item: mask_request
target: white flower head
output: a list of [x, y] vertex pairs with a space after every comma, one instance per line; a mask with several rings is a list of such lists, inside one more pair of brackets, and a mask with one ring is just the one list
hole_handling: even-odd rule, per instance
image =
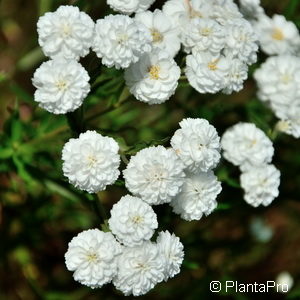
[[265, 15], [264, 9], [261, 6], [260, 0], [239, 0], [240, 6], [241, 11], [246, 18], [247, 19], [257, 19]]
[[221, 144], [223, 151], [223, 155], [228, 161], [244, 170], [245, 170], [252, 166], [260, 166], [271, 162], [274, 152], [273, 145], [271, 141], [261, 129], [257, 128], [254, 124], [250, 123], [246, 123], [240, 122], [226, 130], [222, 137]]
[[127, 16], [123, 15], [109, 15], [102, 19], [101, 19], [96, 22], [93, 49], [96, 53], [98, 57], [102, 58], [102, 63], [109, 67], [115, 66], [117, 69], [129, 67], [130, 64], [138, 61], [143, 54], [151, 51], [151, 45], [152, 39], [150, 31], [142, 24]]
[[130, 15], [130, 14], [139, 12], [147, 10], [154, 2], [156, 0], [107, 0], [107, 4], [114, 10], [119, 12], [122, 13]]
[[261, 165], [263, 166], [250, 168], [246, 172], [242, 173], [240, 177], [241, 185], [244, 190], [244, 198], [247, 203], [255, 207], [260, 205], [267, 206], [280, 194], [278, 188], [280, 184], [280, 170], [276, 169], [274, 165]]
[[[229, 61], [225, 56], [221, 55], [213, 55], [208, 52], [197, 51], [193, 51], [193, 54], [186, 57], [186, 62], [187, 66], [185, 71], [188, 80], [191, 86], [196, 89], [200, 93], [216, 93], [225, 87], [225, 77], [228, 76], [229, 66], [230, 68]], [[197, 46], [193, 49], [196, 50]]]
[[280, 15], [274, 15], [272, 19], [266, 16], [262, 16], [255, 24], [255, 28], [258, 36], [261, 48], [266, 54], [270, 55], [293, 54], [297, 54], [300, 49], [300, 36], [296, 26], [293, 22], [287, 21], [284, 16]]
[[113, 138], [103, 136], [95, 131], [86, 131], [85, 133], [81, 133], [78, 139], [71, 139], [65, 144], [62, 152], [63, 166], [63, 170], [64, 174], [75, 187], [90, 193], [96, 193], [105, 189], [107, 185], [113, 184], [117, 179], [120, 173], [118, 169], [120, 162], [120, 157], [118, 153], [119, 147]]
[[84, 285], [94, 288], [98, 288], [105, 284], [110, 282], [117, 273], [117, 257], [121, 252], [121, 245], [116, 241], [111, 233], [106, 233], [96, 229], [91, 229], [82, 232], [72, 239], [68, 246], [68, 250], [65, 254], [65, 262], [68, 270], [74, 272], [73, 276], [75, 280]]
[[86, 13], [82, 12], [76, 6], [61, 6], [54, 12], [48, 12], [43, 16], [39, 18], [37, 25], [37, 29], [39, 37], [38, 39], [39, 43], [42, 48], [45, 55], [52, 58], [59, 57], [63, 57], [67, 59], [78, 59], [87, 55], [92, 44], [94, 32], [94, 22]]
[[280, 120], [277, 124], [276, 126], [278, 131], [283, 132], [287, 134], [291, 135], [296, 138], [300, 138], [300, 108], [295, 111], [291, 111], [290, 113], [285, 120]]
[[192, 48], [196, 47], [198, 51], [207, 51], [215, 55], [219, 55], [221, 51], [225, 45], [225, 31], [223, 26], [222, 26], [216, 21], [212, 19], [194, 18], [188, 24], [182, 34], [182, 42], [187, 53], [191, 52]]
[[138, 152], [135, 156], [131, 157], [130, 161], [123, 173], [126, 186], [131, 193], [139, 197], [144, 201], [151, 205], [161, 204], [170, 202], [172, 197], [176, 196], [180, 192], [182, 184], [183, 184], [185, 175], [183, 171], [184, 165], [172, 149], [167, 149], [162, 146], [152, 146]]
[[177, 155], [183, 162], [188, 171], [193, 173], [206, 172], [216, 167], [220, 159], [220, 139], [216, 130], [206, 119], [196, 119], [188, 118], [182, 120], [179, 124], [181, 128], [176, 131], [171, 140], [171, 144]]
[[206, 0], [169, 0], [164, 4], [163, 8], [163, 12], [172, 20], [175, 25], [179, 26], [180, 29], [183, 33], [186, 29], [186, 26], [192, 19], [197, 18], [209, 18], [212, 14], [212, 7], [210, 3]]
[[211, 18], [215, 19], [216, 20], [221, 24], [224, 26], [231, 24], [237, 20], [243, 18], [243, 17], [237, 5], [231, 0], [213, 0], [212, 3], [213, 4], [211, 8]]
[[158, 283], [164, 280], [165, 260], [160, 253], [157, 245], [147, 241], [142, 244], [142, 245], [130, 248], [124, 248], [123, 252], [118, 259], [118, 272], [116, 276], [113, 280], [113, 283], [117, 289], [123, 292], [126, 296], [130, 295], [137, 296], [144, 295]]
[[179, 31], [178, 29], [166, 15], [160, 10], [157, 9], [153, 12], [149, 11], [143, 12], [136, 14], [135, 19], [139, 22], [143, 24], [148, 28], [151, 33], [152, 39], [152, 45], [153, 49], [159, 48], [166, 51], [173, 58], [178, 52], [180, 48], [180, 44]]
[[113, 207], [111, 211], [111, 217], [108, 221], [109, 227], [114, 235], [115, 235], [120, 242], [129, 247], [141, 245], [145, 240], [149, 240], [152, 236], [155, 230], [158, 226], [157, 219], [156, 215], [151, 206], [143, 201], [139, 198], [126, 195], [121, 198]]
[[71, 112], [77, 109], [83, 102], [90, 90], [89, 80], [90, 78], [86, 70], [82, 66], [81, 64], [74, 60], [54, 59], [43, 63], [35, 72], [32, 80], [33, 84], [37, 89], [34, 95], [34, 100], [39, 103], [39, 106], [54, 114], [66, 114], [67, 112]]
[[183, 245], [178, 237], [173, 233], [172, 235], [167, 231], [161, 231], [157, 238], [157, 245], [161, 254], [165, 259], [164, 281], [167, 281], [167, 279], [172, 278], [180, 272], [180, 268], [183, 261], [184, 255], [184, 249]]
[[217, 178], [212, 171], [206, 172], [208, 173], [203, 172], [196, 174], [187, 174], [187, 176], [181, 192], [172, 200], [170, 204], [173, 208], [173, 211], [178, 214], [184, 219], [188, 221], [196, 220], [200, 220], [203, 215], [208, 216], [217, 207], [217, 203], [216, 199], [218, 195], [222, 190], [221, 183], [217, 179]]
[[237, 58], [243, 62], [248, 64], [252, 64], [256, 62], [257, 58], [258, 46], [257, 37], [251, 24], [247, 20], [243, 19], [237, 19], [230, 25], [226, 27], [227, 34], [226, 39], [226, 47], [224, 52], [226, 56]]
[[225, 78], [225, 86], [222, 92], [226, 94], [230, 94], [233, 92], [238, 92], [243, 89], [243, 85], [244, 81], [248, 78], [248, 68], [247, 64], [236, 58], [230, 60], [230, 65], [228, 73]]
[[278, 56], [270, 57], [253, 73], [258, 86], [258, 96], [262, 101], [266, 101], [270, 106], [278, 118], [283, 119], [287, 119], [290, 112], [295, 111], [296, 107], [300, 105], [300, 58], [292, 55], [282, 55]]
[[180, 76], [180, 70], [173, 58], [170, 57], [168, 53], [159, 49], [157, 49], [152, 52], [141, 57], [137, 63], [133, 64], [127, 69], [125, 71], [125, 78], [126, 84], [129, 88], [131, 93], [140, 101], [150, 104], [160, 104], [166, 101], [174, 94], [178, 84], [178, 80]]

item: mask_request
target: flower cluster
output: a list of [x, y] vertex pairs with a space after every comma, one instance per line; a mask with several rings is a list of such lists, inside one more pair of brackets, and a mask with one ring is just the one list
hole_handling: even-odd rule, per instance
[[[127, 86], [136, 99], [149, 104], [160, 104], [166, 101], [175, 93], [180, 77], [181, 71], [174, 59], [182, 44], [187, 55], [186, 60], [186, 75], [191, 86], [201, 93], [214, 93], [221, 91], [228, 94], [242, 89], [244, 80], [247, 78], [248, 66], [256, 61], [256, 53], [258, 49], [257, 39], [251, 24], [244, 18], [232, 0], [216, 0], [209, 2], [202, 0], [195, 1], [175, 0], [167, 0], [162, 10], [149, 11], [147, 10], [154, 1], [150, 0], [139, 1], [135, 0], [122, 1], [118, 0], [108, 0], [108, 5], [123, 14], [109, 15], [94, 22], [87, 14], [72, 6], [60, 6], [55, 12], [47, 13], [38, 20], [39, 42], [45, 54], [55, 61], [42, 66], [35, 75], [33, 81], [37, 89], [35, 100], [44, 108], [53, 113], [62, 114], [73, 111], [79, 107], [89, 92], [89, 78], [83, 67], [73, 62], [81, 57], [86, 56], [91, 48], [106, 66], [125, 70], [125, 81]], [[66, 61], [62, 63], [55, 62], [57, 58], [62, 58]], [[133, 17], [127, 16], [133, 12], [137, 14]], [[54, 97], [48, 97], [49, 93], [53, 93]]]
[[238, 123], [225, 131], [222, 137], [221, 144], [223, 151], [223, 156], [231, 163], [239, 167], [242, 172], [240, 179], [241, 181], [241, 185], [245, 192], [244, 198], [246, 202], [255, 207], [261, 204], [265, 206], [269, 205], [279, 194], [278, 189], [280, 182], [280, 172], [271, 163], [274, 152], [273, 144], [263, 131], [251, 123]]
[[296, 25], [292, 22], [286, 20], [284, 16], [280, 15], [275, 15], [271, 18], [266, 15], [258, 0], [256, 1], [240, 0], [241, 9], [245, 14], [246, 18], [249, 18], [258, 36], [261, 49], [268, 55], [276, 55], [268, 58], [255, 72], [254, 77], [258, 86], [258, 97], [270, 107], [279, 120], [275, 129], [286, 133], [292, 135], [296, 138], [300, 138], [300, 90], [299, 86], [300, 60], [298, 56], [300, 49], [300, 35]]
[[[146, 293], [158, 283], [173, 277], [180, 272], [180, 267], [184, 258], [183, 246], [178, 237], [173, 234], [172, 235], [167, 231], [159, 233], [156, 243], [147, 240], [140, 243], [139, 245], [130, 247], [121, 245], [110, 232], [104, 232], [97, 229], [90, 229], [82, 232], [72, 239], [68, 246], [65, 258], [67, 269], [74, 272], [73, 276], [75, 280], [86, 286], [93, 288], [97, 288], [101, 287], [105, 284], [112, 282], [117, 289], [121, 291], [126, 295], [140, 296]], [[126, 195], [121, 201], [126, 205]], [[140, 217], [147, 217], [147, 212], [144, 212]], [[140, 223], [144, 223], [141, 219]]]
[[[123, 197], [113, 206], [108, 224], [111, 233], [105, 233], [97, 229], [84, 231], [72, 240], [66, 255], [66, 264], [68, 269], [74, 272], [74, 279], [93, 288], [100, 287], [104, 284], [111, 282], [126, 295], [143, 295], [160, 282], [174, 276], [179, 273], [184, 254], [183, 247], [178, 237], [168, 232], [159, 232], [156, 244], [151, 241], [154, 232], [158, 227], [157, 217], [151, 205], [156, 205], [168, 203], [173, 207], [173, 211], [186, 220], [198, 220], [204, 215], [209, 215], [217, 206], [216, 198], [221, 191], [221, 185], [212, 171], [220, 161], [220, 139], [215, 128], [203, 119], [184, 119], [180, 124], [181, 128], [177, 130], [171, 140], [171, 148], [166, 148], [162, 146], [152, 146], [141, 150], [132, 157], [123, 173], [126, 187], [135, 196], [127, 195]], [[119, 148], [117, 143], [111, 138], [102, 136], [94, 131], [83, 132], [77, 139], [71, 139], [66, 143], [62, 152], [63, 166], [64, 173], [71, 183], [83, 190], [94, 193], [105, 189], [106, 185], [113, 184], [119, 175], [120, 158], [118, 152]], [[113, 266], [107, 271], [109, 265]]]
[[180, 124], [181, 129], [176, 131], [171, 140], [172, 149], [168, 149], [162, 146], [153, 146], [142, 150], [132, 157], [123, 173], [126, 186], [131, 193], [151, 205], [157, 205], [165, 203], [169, 203], [173, 207], [173, 211], [178, 214], [184, 219], [189, 220], [199, 220], [204, 215], [210, 214], [217, 206], [216, 198], [221, 191], [221, 185], [211, 170], [216, 167], [220, 159], [220, 139], [215, 128], [203, 119], [193, 119], [189, 118], [181, 121]]
[[[185, 73], [190, 85], [200, 93], [230, 93], [240, 91], [248, 75], [248, 67], [257, 61], [258, 42], [265, 53], [276, 56], [270, 58], [253, 74], [259, 87], [259, 98], [266, 102], [280, 120], [276, 128], [300, 138], [300, 59], [296, 55], [300, 48], [300, 36], [294, 24], [277, 15], [271, 19], [266, 16], [259, 0], [240, 0], [240, 10], [233, 0], [167, 0], [161, 10], [148, 11], [154, 0], [108, 0], [106, 4], [121, 14], [109, 15], [94, 22], [87, 14], [72, 6], [60, 6], [55, 12], [47, 13], [38, 20], [39, 43], [44, 53], [50, 60], [45, 62], [35, 71], [32, 81], [36, 88], [35, 99], [41, 107], [54, 114], [66, 114], [79, 108], [90, 91], [89, 74], [78, 61], [92, 50], [105, 66], [124, 70], [124, 85], [136, 99], [150, 105], [164, 103], [175, 93], [179, 80], [183, 78], [176, 56], [183, 47], [186, 64]], [[106, 232], [96, 229], [85, 230], [71, 240], [65, 255], [67, 269], [72, 271], [75, 280], [92, 288], [98, 288], [110, 282], [125, 295], [141, 296], [145, 294], [158, 283], [173, 277], [179, 273], [184, 255], [183, 246], [178, 237], [166, 231], [159, 232], [155, 243], [152, 239], [159, 225], [154, 209], [156, 205], [169, 204], [175, 213], [186, 221], [198, 220], [212, 213], [218, 205], [216, 199], [222, 188], [214, 171], [220, 160], [222, 147], [224, 158], [241, 169], [240, 183], [244, 191], [245, 201], [255, 207], [269, 204], [279, 195], [280, 173], [271, 163], [274, 152], [273, 144], [264, 132], [251, 123], [239, 123], [226, 130], [221, 140], [215, 127], [206, 120], [199, 118], [184, 118], [171, 138], [169, 147], [158, 145], [136, 150], [128, 162], [126, 148], [121, 155], [126, 166], [122, 173], [126, 187], [131, 194], [123, 196], [111, 209], [110, 217], [104, 225]], [[63, 174], [75, 188], [91, 193], [96, 193], [115, 183], [120, 174], [119, 144], [112, 138], [103, 136], [95, 131], [88, 130], [66, 142], [62, 150]]]
[[37, 24], [39, 39], [39, 43], [45, 55], [52, 59], [43, 63], [36, 71], [33, 78], [33, 84], [37, 89], [34, 96], [35, 101], [38, 102], [41, 107], [54, 114], [64, 114], [74, 111], [80, 106], [90, 90], [89, 79], [89, 75], [80, 63], [78, 62], [79, 58], [87, 55], [92, 44], [94, 33], [94, 23], [90, 17], [85, 13], [80, 11], [77, 7], [71, 6], [61, 6], [54, 12], [49, 12], [40, 18]]
[[300, 136], [300, 58], [292, 55], [285, 54], [277, 56], [269, 57], [266, 62], [263, 63], [260, 68], [255, 71], [254, 76], [258, 86], [258, 97], [270, 107], [278, 118], [281, 120], [278, 124], [277, 129], [292, 135], [298, 139]]
[[261, 6], [260, 0], [239, 0], [240, 6], [241, 11], [247, 20], [251, 22], [255, 31], [258, 37], [260, 48], [268, 55], [298, 54], [300, 49], [300, 37], [299, 32], [296, 26], [293, 22], [289, 21], [282, 15], [278, 15], [276, 14], [271, 18], [266, 14], [264, 9]]
[[184, 219], [189, 221], [194, 220], [199, 220], [204, 215], [209, 215], [217, 206], [216, 198], [222, 189], [220, 183], [217, 179], [212, 170], [216, 167], [221, 157], [220, 152], [220, 139], [216, 130], [206, 119], [194, 119], [188, 118], [181, 121], [179, 124], [181, 128], [176, 131], [171, 140], [171, 144], [179, 158], [184, 162], [186, 177], [181, 192], [170, 202], [174, 212], [178, 214]]
[[244, 80], [247, 78], [248, 65], [253, 64], [256, 60], [256, 54], [258, 50], [257, 39], [256, 35], [250, 23], [243, 17], [238, 8], [232, 0], [228, 0], [224, 1], [220, 0], [210, 1], [200, 0], [196, 1], [170, 0], [164, 4], [163, 11], [179, 28], [181, 42], [187, 55], [186, 60], [186, 75], [189, 82], [199, 93], [215, 93], [219, 91], [229, 94], [242, 89]]

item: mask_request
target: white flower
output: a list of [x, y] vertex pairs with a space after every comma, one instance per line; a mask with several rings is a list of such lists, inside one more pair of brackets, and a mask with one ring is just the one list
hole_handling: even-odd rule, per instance
[[218, 55], [225, 46], [225, 34], [224, 27], [214, 20], [210, 19], [195, 18], [190, 21], [185, 30], [182, 34], [182, 42], [185, 48], [185, 51], [189, 53], [196, 45], [198, 51], [208, 51], [214, 55]]
[[229, 64], [230, 66], [227, 76], [225, 78], [225, 86], [222, 92], [226, 94], [231, 94], [233, 91], [238, 92], [242, 90], [244, 81], [248, 78], [248, 68], [247, 64], [244, 63], [238, 59], [231, 59]]
[[34, 100], [39, 103], [39, 106], [54, 114], [63, 114], [74, 111], [80, 106], [90, 90], [89, 80], [90, 78], [86, 70], [82, 66], [82, 65], [74, 60], [55, 59], [43, 63], [35, 72], [32, 80], [33, 84], [37, 89], [34, 95]]
[[90, 17], [86, 13], [79, 11], [78, 7], [72, 6], [61, 6], [54, 12], [48, 12], [43, 16], [39, 18], [37, 25], [37, 29], [39, 37], [38, 39], [39, 43], [42, 48], [45, 55], [54, 58], [60, 56], [69, 59], [78, 59], [87, 55], [92, 44], [94, 32], [94, 23]]
[[256, 166], [258, 167], [264, 164], [271, 162], [274, 152], [273, 144], [269, 138], [265, 134], [261, 129], [257, 128], [254, 124], [250, 123], [246, 123], [240, 122], [226, 130], [222, 137], [221, 144], [223, 151], [223, 155], [228, 161], [244, 170], [245, 170], [251, 166]]
[[237, 19], [230, 25], [226, 27], [227, 34], [226, 39], [226, 47], [224, 52], [226, 56], [237, 58], [243, 62], [248, 64], [252, 64], [256, 62], [257, 58], [258, 46], [257, 41], [257, 37], [251, 25], [247, 20], [243, 19]]
[[258, 22], [255, 23], [255, 27], [259, 40], [261, 48], [266, 54], [271, 55], [291, 54], [295, 54], [299, 52], [300, 46], [300, 36], [298, 31], [296, 25], [292, 22], [287, 21], [284, 16], [280, 15], [274, 15], [272, 19], [266, 16], [263, 16], [259, 18]]
[[153, 12], [149, 11], [143, 12], [136, 14], [135, 19], [146, 26], [149, 30], [151, 32], [153, 49], [159, 48], [168, 52], [171, 57], [174, 57], [178, 52], [180, 48], [179, 30], [165, 14], [160, 10], [157, 9]]
[[165, 3], [163, 7], [163, 11], [173, 22], [176, 25], [182, 30], [180, 31], [185, 31], [185, 26], [194, 18], [209, 18], [212, 13], [212, 7], [210, 3], [206, 0], [170, 0]]
[[180, 192], [182, 184], [183, 184], [185, 175], [183, 171], [184, 166], [173, 150], [174, 149], [167, 149], [162, 146], [153, 146], [139, 151], [135, 156], [131, 157], [130, 161], [123, 173], [126, 186], [130, 192], [139, 197], [144, 201], [151, 205], [155, 205], [170, 202], [172, 197], [176, 196]]
[[131, 93], [139, 100], [149, 104], [160, 104], [166, 101], [174, 94], [178, 84], [178, 80], [180, 76], [180, 70], [173, 58], [170, 57], [167, 52], [157, 49], [152, 52], [141, 57], [137, 63], [133, 64], [127, 69], [125, 71], [125, 78], [126, 84], [129, 88]]
[[171, 144], [176, 153], [183, 162], [188, 171], [194, 173], [205, 172], [216, 167], [220, 159], [220, 139], [216, 130], [206, 119], [196, 119], [188, 118], [182, 120], [179, 124], [181, 128], [176, 131], [171, 140]]
[[268, 206], [279, 194], [278, 188], [280, 184], [280, 171], [275, 168], [274, 165], [262, 165], [259, 167], [255, 167], [251, 168], [246, 172], [242, 173], [240, 179], [242, 188], [243, 188], [245, 193], [244, 198], [247, 203], [255, 207], [261, 205]]
[[126, 195], [121, 198], [120, 201], [115, 204], [114, 205], [111, 211], [111, 217], [108, 221], [109, 227], [114, 235], [116, 235], [117, 239], [125, 245], [130, 247], [140, 245], [146, 240], [149, 240], [152, 236], [155, 230], [158, 226], [157, 219], [156, 215], [151, 206], [144, 202], [139, 198]]
[[68, 246], [68, 250], [65, 255], [65, 261], [68, 271], [74, 271], [73, 275], [74, 279], [84, 285], [94, 288], [98, 288], [105, 284], [110, 282], [117, 273], [117, 257], [121, 252], [121, 245], [116, 241], [111, 233], [105, 233], [97, 229], [91, 229], [82, 232], [72, 239]]
[[151, 51], [151, 46], [152, 38], [149, 30], [144, 25], [125, 15], [110, 15], [97, 21], [95, 28], [95, 36], [93, 45], [93, 49], [96, 53], [98, 57], [102, 58], [102, 63], [109, 67], [115, 66], [117, 69], [129, 67], [130, 64], [138, 61], [143, 54]]
[[152, 4], [156, 0], [107, 0], [107, 4], [114, 10], [125, 14], [130, 14], [147, 10]]
[[184, 219], [188, 221], [196, 220], [200, 220], [203, 215], [209, 215], [217, 207], [217, 203], [216, 199], [218, 195], [222, 190], [221, 183], [217, 179], [217, 177], [210, 171], [206, 173], [202, 172], [198, 174], [188, 174], [186, 178], [181, 192], [171, 201], [170, 205], [173, 207], [173, 211], [178, 214]]
[[228, 76], [229, 67], [230, 67], [228, 59], [222, 55], [218, 56], [214, 56], [208, 52], [196, 52], [194, 51], [192, 55], [188, 55], [186, 58], [186, 75], [189, 82], [192, 87], [196, 89], [200, 93], [215, 93], [219, 91], [225, 87], [225, 77]]
[[161, 231], [157, 238], [157, 245], [161, 254], [165, 259], [164, 281], [168, 281], [166, 280], [173, 277], [180, 272], [180, 268], [184, 257], [184, 249], [183, 245], [180, 241], [180, 239], [173, 234], [172, 235], [167, 231]]
[[106, 186], [114, 183], [117, 179], [120, 173], [118, 169], [120, 162], [120, 157], [118, 153], [119, 147], [115, 140], [109, 137], [105, 137], [94, 131], [86, 131], [85, 133], [81, 133], [78, 139], [70, 139], [64, 146], [62, 153], [64, 175], [69, 179], [69, 182], [79, 189], [84, 190], [90, 193], [94, 193], [105, 190]]
[[[296, 138], [300, 138], [300, 108], [299, 106], [296, 110], [289, 110], [291, 111], [287, 114], [286, 119], [282, 120], [281, 120], [277, 123], [276, 128], [278, 131], [283, 132], [287, 134], [291, 135]], [[300, 106], [300, 102], [299, 105]]]
[[258, 96], [262, 101], [266, 101], [271, 107], [278, 118], [282, 119], [286, 119], [290, 112], [295, 110], [296, 107], [300, 105], [300, 61], [299, 57], [288, 55], [281, 55], [279, 56], [269, 57], [260, 67], [260, 68], [255, 71], [254, 76], [258, 86]]
[[156, 244], [146, 241], [142, 245], [131, 248], [124, 248], [123, 252], [118, 259], [118, 271], [117, 276], [113, 279], [113, 283], [117, 289], [123, 292], [126, 296], [130, 295], [137, 296], [144, 295], [158, 283], [164, 279], [165, 259], [162, 257]]
[[246, 18], [249, 19], [257, 19], [265, 14], [264, 11], [264, 10], [261, 6], [260, 0], [239, 0], [241, 11]]
[[211, 8], [211, 17], [216, 20], [221, 24], [225, 26], [226, 26], [234, 22], [238, 19], [240, 19], [243, 17], [239, 10], [237, 5], [231, 0], [213, 0], [212, 2], [213, 6]]

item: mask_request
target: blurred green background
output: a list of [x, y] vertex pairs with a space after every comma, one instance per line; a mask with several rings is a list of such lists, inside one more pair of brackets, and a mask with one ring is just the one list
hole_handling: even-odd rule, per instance
[[[95, 129], [100, 133], [117, 138], [128, 160], [138, 149], [157, 144], [169, 145], [169, 139], [178, 127], [178, 122], [184, 117], [200, 117], [208, 119], [218, 130], [220, 135], [230, 126], [239, 121], [251, 121], [269, 134], [276, 123], [275, 117], [256, 97], [256, 86], [251, 78], [246, 82], [244, 91], [229, 96], [223, 95], [201, 95], [192, 90], [185, 81], [181, 81], [175, 96], [163, 105], [149, 106], [136, 100], [125, 91], [122, 72], [104, 68], [92, 53], [81, 61], [90, 74], [100, 76], [94, 85], [93, 94], [86, 99], [83, 108], [84, 116], [81, 120], [76, 113], [59, 116], [51, 114], [37, 107], [33, 100], [34, 89], [31, 80], [34, 70], [46, 59], [38, 46], [36, 28], [38, 17], [48, 11], [54, 11], [60, 4], [74, 4], [90, 14], [95, 21], [110, 12], [105, 1], [87, 0], [60, 1], [40, 0], [2, 0], [0, 6], [0, 228], [0, 299], [44, 299], [48, 300], [69, 299], [117, 299], [123, 297], [110, 284], [101, 289], [92, 290], [76, 283], [64, 266], [64, 254], [71, 238], [83, 230], [100, 226], [100, 221], [95, 212], [96, 200], [87, 194], [74, 189], [61, 174], [61, 150], [65, 142], [71, 137], [86, 129]], [[187, 222], [182, 220], [166, 205], [155, 207], [159, 219], [160, 229], [174, 231], [181, 239], [185, 247], [185, 260], [180, 274], [166, 283], [162, 283], [141, 299], [300, 299], [300, 173], [299, 141], [289, 136], [281, 135], [276, 137], [274, 164], [281, 170], [282, 178], [279, 197], [267, 208], [252, 208], [243, 201], [243, 194], [238, 182], [239, 171], [223, 160], [218, 168], [217, 174], [223, 185], [223, 191], [219, 198], [219, 207], [213, 214], [197, 222]], [[288, 271], [294, 279], [294, 286], [288, 294], [242, 294], [234, 293], [214, 294], [209, 291], [209, 281], [214, 280], [237, 280], [242, 283], [263, 282], [274, 280], [281, 271]], [[269, 0], [262, 3], [269, 16], [279, 12], [300, 26], [300, 1], [281, 1]], [[99, 194], [107, 212], [126, 192], [121, 178], [117, 183]], [[252, 69], [256, 68], [266, 57], [260, 54], [259, 61]], [[164, 1], [157, 1], [155, 6], [160, 8]], [[182, 56], [178, 56], [178, 63], [182, 62]]]

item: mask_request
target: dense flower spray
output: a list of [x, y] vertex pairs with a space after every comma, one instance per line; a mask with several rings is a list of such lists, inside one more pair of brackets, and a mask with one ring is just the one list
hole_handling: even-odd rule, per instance
[[[172, 98], [183, 79], [200, 94], [231, 93], [240, 91], [248, 75], [248, 68], [257, 61], [257, 54], [259, 47], [268, 55], [277, 55], [268, 58], [254, 73], [258, 88], [258, 97], [270, 107], [280, 120], [274, 129], [300, 138], [300, 60], [298, 56], [300, 47], [300, 35], [295, 25], [278, 14], [269, 19], [260, 5], [260, 0], [240, 0], [240, 8], [231, 0], [166, 0], [162, 9], [148, 10], [155, 0], [108, 0], [106, 4], [119, 13], [108, 15], [94, 22], [86, 13], [73, 6], [61, 6], [54, 12], [49, 12], [39, 18], [37, 25], [39, 43], [44, 53], [49, 59], [35, 71], [32, 81], [36, 89], [34, 99], [40, 107], [54, 114], [67, 114], [67, 118], [83, 104], [90, 92], [105, 76], [97, 82], [89, 68], [80, 59], [90, 54], [107, 68], [121, 69], [124, 91], [143, 103], [138, 105], [161, 105]], [[240, 182], [246, 202], [255, 207], [260, 205], [267, 206], [279, 195], [280, 172], [272, 163], [274, 152], [273, 143], [265, 132], [252, 123], [240, 122], [225, 130], [221, 140], [216, 128], [208, 120], [201, 118], [183, 118], [168, 144], [161, 145], [155, 144], [127, 153], [128, 147], [118, 143], [118, 137], [109, 137], [92, 130], [82, 130], [66, 142], [62, 150], [62, 169], [64, 175], [74, 187], [91, 194], [95, 194], [114, 184], [120, 176], [131, 195], [127, 194], [112, 206], [109, 217], [104, 220], [101, 229], [84, 230], [71, 240], [65, 254], [66, 268], [73, 273], [74, 280], [92, 288], [99, 288], [110, 282], [125, 295], [141, 296], [145, 294], [162, 281], [166, 281], [179, 273], [184, 257], [184, 247], [179, 237], [167, 230], [155, 232], [161, 225], [155, 211], [157, 205], [170, 205], [174, 213], [186, 221], [199, 220], [210, 215], [218, 206], [217, 198], [222, 189], [216, 168], [223, 157], [241, 170]]]

